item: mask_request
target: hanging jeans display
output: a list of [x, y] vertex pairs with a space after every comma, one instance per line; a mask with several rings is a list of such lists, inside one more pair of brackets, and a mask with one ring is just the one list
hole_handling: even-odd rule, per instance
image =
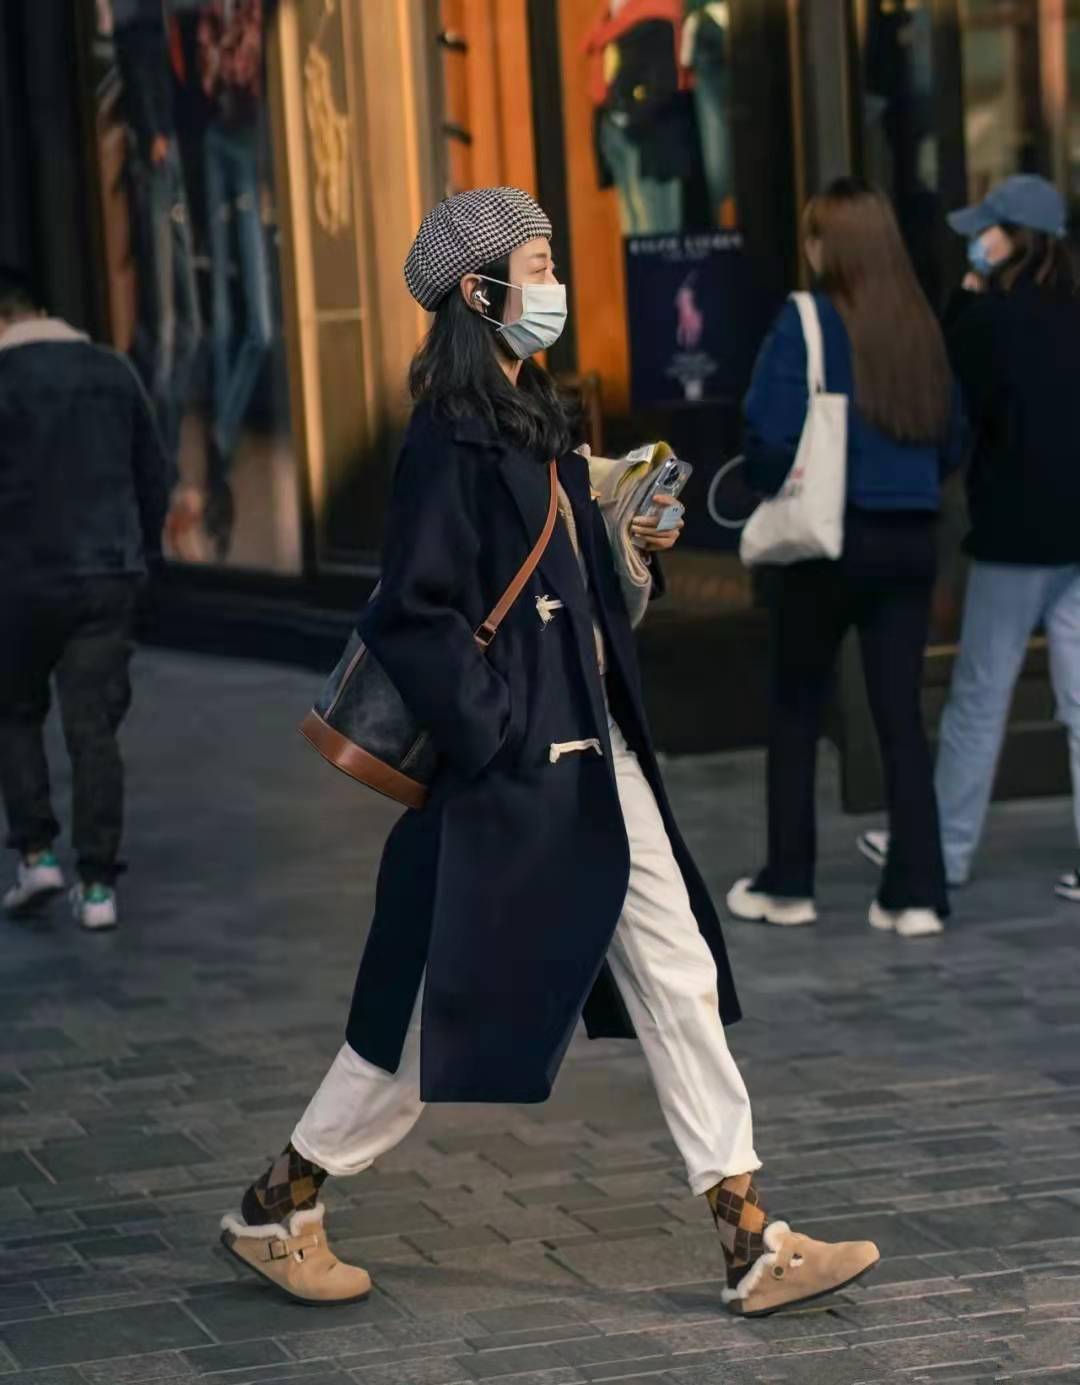
[[[273, 340], [270, 272], [264, 229], [260, 213], [258, 134], [254, 126], [233, 129], [211, 124], [205, 135], [205, 179], [212, 265], [212, 340], [214, 400], [214, 439], [221, 464], [227, 470], [266, 357]], [[234, 255], [243, 317], [239, 333], [234, 332], [232, 274]]]
[[726, 225], [732, 220], [735, 191], [733, 148], [729, 109], [731, 84], [724, 29], [708, 20], [703, 22], [696, 41], [694, 55], [694, 101], [710, 209], [715, 225]]
[[195, 273], [190, 219], [176, 139], [170, 139], [166, 157], [157, 165], [141, 157], [132, 163], [131, 180], [139, 263], [140, 319], [134, 352], [141, 374], [152, 396], [162, 437], [171, 460], [178, 456], [181, 424], [191, 392], [193, 371], [202, 330]]
[[664, 180], [643, 176], [641, 151], [628, 132], [610, 112], [600, 116], [599, 134], [600, 150], [614, 180], [618, 195], [623, 236], [676, 233], [682, 229], [683, 207], [683, 183], [677, 178]]

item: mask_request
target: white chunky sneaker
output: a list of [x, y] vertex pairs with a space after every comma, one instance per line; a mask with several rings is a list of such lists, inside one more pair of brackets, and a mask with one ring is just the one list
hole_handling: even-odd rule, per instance
[[818, 920], [813, 899], [795, 899], [772, 896], [752, 889], [753, 879], [745, 878], [737, 881], [727, 895], [727, 908], [733, 916], [746, 921], [763, 922], [778, 926], [790, 927], [812, 924]]
[[69, 893], [74, 918], [83, 928], [92, 931], [103, 931], [117, 928], [118, 916], [115, 891], [109, 887], [98, 884], [87, 886], [78, 883]]
[[876, 901], [870, 906], [869, 921], [871, 927], [884, 932], [896, 932], [900, 937], [911, 938], [934, 936], [944, 933], [944, 925], [938, 914], [933, 910], [922, 908], [913, 908], [896, 911], [887, 911]]
[[15, 883], [3, 896], [3, 907], [10, 916], [17, 917], [31, 913], [42, 906], [55, 895], [63, 891], [65, 882], [57, 857], [50, 851], [36, 854], [32, 859], [22, 858], [17, 865]]

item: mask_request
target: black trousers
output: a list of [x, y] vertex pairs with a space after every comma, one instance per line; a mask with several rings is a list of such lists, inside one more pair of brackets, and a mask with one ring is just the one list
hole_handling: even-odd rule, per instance
[[129, 674], [138, 579], [121, 576], [58, 580], [6, 592], [0, 614], [0, 646], [5, 654], [0, 680], [0, 780], [9, 828], [8, 845], [24, 853], [48, 849], [61, 830], [52, 808], [43, 730], [50, 703], [50, 679], [55, 675], [63, 729], [73, 771], [73, 844], [77, 854], [79, 875], [85, 884], [111, 884], [118, 873], [123, 814], [124, 771], [116, 735], [131, 698]]
[[922, 718], [920, 692], [935, 570], [934, 517], [930, 515], [848, 511], [844, 556], [837, 562], [807, 562], [769, 573], [771, 646], [768, 766], [768, 862], [754, 884], [758, 890], [780, 897], [808, 898], [814, 895], [816, 852], [815, 784], [817, 747], [842, 640], [852, 626], [858, 633], [869, 700], [884, 765], [891, 839], [878, 899], [887, 910], [926, 906], [947, 915], [948, 903], [930, 751]]

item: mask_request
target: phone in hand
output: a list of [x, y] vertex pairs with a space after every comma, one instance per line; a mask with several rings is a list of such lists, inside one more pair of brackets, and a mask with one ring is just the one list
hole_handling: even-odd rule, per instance
[[670, 457], [664, 464], [656, 480], [649, 488], [638, 510], [638, 518], [659, 517], [661, 532], [672, 528], [684, 512], [684, 507], [679, 507], [680, 513], [665, 524], [662, 519], [676, 507], [655, 505], [654, 497], [658, 494], [663, 494], [674, 499], [678, 497], [687, 484], [693, 471], [693, 465], [675, 457]]

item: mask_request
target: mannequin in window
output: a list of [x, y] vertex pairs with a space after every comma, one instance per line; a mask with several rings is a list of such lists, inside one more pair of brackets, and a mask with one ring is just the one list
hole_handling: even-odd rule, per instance
[[733, 229], [737, 224], [733, 146], [730, 117], [731, 84], [730, 73], [730, 8], [727, 0], [685, 0], [686, 17], [682, 32], [681, 63], [694, 75], [693, 93], [704, 170], [713, 224], [725, 229]]
[[201, 328], [189, 210], [174, 119], [173, 99], [179, 56], [172, 44], [162, 0], [112, 0], [111, 7], [100, 3], [97, 12], [100, 33], [112, 32], [122, 85], [122, 109], [130, 134], [128, 174], [132, 208], [132, 229], [138, 267], [138, 325], [133, 355], [154, 403], [158, 424], [171, 462], [177, 464], [181, 424], [190, 396]]
[[691, 76], [681, 61], [682, 0], [606, 0], [584, 42], [589, 64], [589, 89], [595, 112], [595, 133], [600, 186], [617, 188], [623, 235], [668, 233], [683, 230], [683, 181], [692, 173], [694, 129], [690, 92]]

